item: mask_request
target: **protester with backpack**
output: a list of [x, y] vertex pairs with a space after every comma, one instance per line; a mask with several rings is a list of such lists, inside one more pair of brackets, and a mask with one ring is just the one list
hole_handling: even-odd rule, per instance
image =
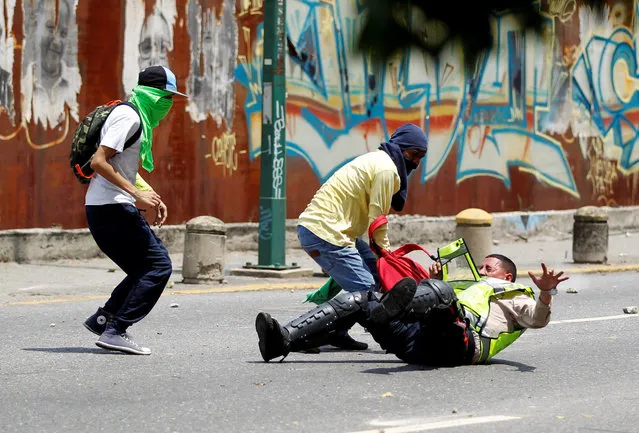
[[[356, 240], [366, 233], [371, 223], [380, 215], [387, 215], [392, 207], [396, 211], [403, 210], [407, 197], [408, 177], [427, 153], [427, 137], [421, 129], [413, 124], [408, 123], [401, 126], [393, 133], [388, 142], [381, 143], [378, 150], [361, 155], [339, 169], [321, 186], [299, 218], [298, 227], [298, 236], [302, 248], [342, 289], [351, 292], [365, 291], [375, 285], [374, 264], [362, 257], [362, 248], [366, 247], [365, 243]], [[353, 339], [344, 331], [332, 334], [329, 344], [343, 349], [354, 350], [365, 350], [367, 345]], [[374, 232], [375, 244], [386, 250], [391, 250], [385, 225]]]
[[[88, 226], [99, 248], [126, 273], [126, 277], [113, 291], [108, 301], [83, 323], [87, 329], [100, 336], [96, 344], [100, 347], [132, 354], [147, 355], [151, 353], [149, 349], [138, 345], [127, 331], [129, 327], [144, 318], [153, 308], [167, 284], [172, 271], [172, 265], [167, 249], [151, 229], [139, 209], [155, 211], [154, 224], [161, 226], [167, 218], [167, 208], [158, 193], [153, 190], [135, 188], [140, 160], [145, 171], [151, 172], [154, 168], [152, 152], [153, 130], [171, 109], [174, 95], [187, 96], [177, 91], [176, 76], [165, 66], [150, 66], [139, 73], [138, 82], [127, 104], [118, 104], [102, 117], [97, 116], [93, 121], [102, 122], [95, 153], [89, 157], [89, 167], [81, 171], [81, 177], [74, 168], [77, 178], [90, 178], [85, 204]], [[75, 133], [88, 143], [84, 147], [92, 147], [85, 133], [92, 129], [83, 122]], [[72, 167], [75, 154], [72, 149]], [[78, 146], [74, 137], [74, 150]], [[83, 162], [78, 160], [77, 167]]]

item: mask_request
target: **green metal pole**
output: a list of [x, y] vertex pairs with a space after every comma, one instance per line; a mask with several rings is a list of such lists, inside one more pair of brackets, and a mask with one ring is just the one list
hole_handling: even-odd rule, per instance
[[286, 88], [285, 67], [285, 0], [265, 0], [264, 5], [264, 42], [262, 98], [261, 172], [260, 177], [258, 267], [281, 269], [287, 268], [285, 264], [286, 199]]

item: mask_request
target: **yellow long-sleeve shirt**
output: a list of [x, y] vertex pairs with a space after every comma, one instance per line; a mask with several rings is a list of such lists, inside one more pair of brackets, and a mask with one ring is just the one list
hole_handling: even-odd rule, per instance
[[[357, 157], [334, 173], [318, 190], [309, 204], [299, 217], [298, 223], [325, 241], [338, 246], [354, 246], [356, 238], [365, 234], [371, 222], [380, 215], [389, 213], [392, 197], [400, 188], [400, 178], [395, 165], [389, 155], [380, 149]], [[387, 226], [382, 226], [375, 232], [374, 237], [376, 244], [385, 249], [391, 249], [387, 234]]]

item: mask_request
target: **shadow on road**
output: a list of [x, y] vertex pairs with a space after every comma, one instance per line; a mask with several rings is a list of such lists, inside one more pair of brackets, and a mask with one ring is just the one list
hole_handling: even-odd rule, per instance
[[362, 373], [376, 374], [383, 375], [387, 375], [395, 373], [409, 372], [416, 371], [429, 371], [438, 369], [440, 367], [434, 367], [421, 365], [409, 364], [404, 364], [399, 366], [386, 368], [382, 367], [362, 371]]
[[493, 359], [486, 365], [505, 365], [515, 367], [517, 368], [519, 372], [534, 372], [536, 369], [536, 367], [521, 363], [512, 361], [497, 359]]
[[[397, 373], [417, 371], [428, 371], [440, 369], [456, 368], [458, 367], [443, 367], [408, 364], [404, 364], [400, 361], [396, 359], [382, 360], [328, 360], [324, 359], [308, 360], [290, 360], [287, 358], [281, 362], [279, 361], [271, 361], [270, 364], [372, 364], [402, 364], [391, 367], [381, 367], [363, 370], [362, 373], [386, 375]], [[517, 362], [504, 360], [494, 360], [484, 366], [497, 365], [503, 365], [515, 367], [520, 372], [528, 373], [536, 371], [536, 367]], [[258, 361], [249, 361], [249, 363], [259, 364], [264, 362]]]
[[126, 355], [120, 352], [114, 351], [109, 351], [98, 348], [78, 347], [54, 347], [52, 348], [24, 348], [21, 350], [28, 351], [42, 352], [57, 353], [88, 353], [92, 354], [113, 355]]
[[[401, 361], [395, 360], [359, 360], [355, 359], [349, 360], [328, 360], [324, 359], [308, 360], [291, 359], [287, 358], [281, 362], [278, 360], [272, 360], [267, 364], [275, 364], [273, 365], [282, 364], [394, 364], [401, 363]], [[247, 363], [252, 364], [265, 364], [265, 361], [247, 361]]]
[[[399, 373], [407, 371], [427, 371], [441, 369], [456, 368], [458, 367], [443, 367], [419, 365], [413, 365], [408, 364], [390, 368], [377, 368], [363, 371], [364, 373], [381, 374], [386, 374]], [[535, 372], [536, 367], [517, 362], [504, 360], [491, 360], [491, 362], [483, 366], [487, 367], [493, 365], [503, 365], [515, 367], [520, 372]]]

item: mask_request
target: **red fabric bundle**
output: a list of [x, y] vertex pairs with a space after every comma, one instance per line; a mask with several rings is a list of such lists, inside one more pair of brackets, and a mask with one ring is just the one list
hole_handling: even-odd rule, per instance
[[381, 226], [388, 223], [387, 219], [385, 215], [381, 215], [373, 221], [369, 227], [369, 239], [370, 245], [374, 252], [378, 255], [377, 268], [381, 282], [382, 288], [382, 292], [386, 292], [393, 288], [396, 283], [402, 279], [408, 277], [415, 279], [418, 283], [423, 279], [430, 278], [429, 272], [417, 262], [405, 255], [413, 251], [421, 250], [431, 257], [430, 253], [419, 245], [415, 244], [406, 244], [393, 251], [390, 252], [381, 248], [374, 243], [373, 236], [373, 232]]

